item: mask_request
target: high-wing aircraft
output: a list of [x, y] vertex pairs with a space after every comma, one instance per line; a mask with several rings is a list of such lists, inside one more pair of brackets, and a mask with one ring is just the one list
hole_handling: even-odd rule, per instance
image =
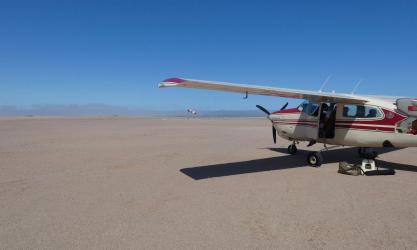
[[[276, 134], [292, 142], [288, 147], [288, 152], [294, 155], [297, 151], [297, 144], [302, 141], [307, 141], [309, 146], [322, 142], [327, 150], [327, 145], [354, 146], [359, 147], [359, 155], [364, 156], [370, 147], [392, 147], [396, 148], [417, 147], [417, 98], [377, 96], [370, 96], [351, 94], [342, 94], [271, 87], [187, 79], [175, 78], [170, 78], [160, 82], [159, 87], [179, 87], [238, 92], [246, 95], [251, 94], [274, 96], [289, 98], [304, 99], [305, 101], [297, 107], [286, 109], [288, 102], [278, 111], [270, 112], [258, 104], [257, 107], [264, 112], [272, 123], [273, 140], [276, 144]], [[317, 167], [321, 165], [323, 161], [322, 150], [308, 154], [307, 161], [309, 165]]]

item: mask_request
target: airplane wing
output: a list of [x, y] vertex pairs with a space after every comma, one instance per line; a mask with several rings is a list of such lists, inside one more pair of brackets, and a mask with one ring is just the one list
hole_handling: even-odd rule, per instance
[[289, 98], [304, 99], [315, 102], [349, 103], [363, 104], [369, 100], [366, 98], [354, 95], [330, 93], [301, 90], [271, 87], [240, 84], [236, 84], [220, 82], [214, 82], [208, 81], [187, 79], [175, 78], [170, 78], [163, 81], [159, 85], [160, 88], [165, 87], [178, 87], [191, 88], [215, 90], [233, 92], [271, 96], [276, 96]]

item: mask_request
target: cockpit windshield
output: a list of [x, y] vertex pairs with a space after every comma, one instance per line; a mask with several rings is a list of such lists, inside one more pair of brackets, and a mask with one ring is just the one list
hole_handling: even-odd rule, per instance
[[313, 116], [317, 116], [318, 114], [319, 105], [315, 103], [309, 102], [305, 101], [307, 102], [304, 102], [298, 106], [298, 110], [309, 115]]

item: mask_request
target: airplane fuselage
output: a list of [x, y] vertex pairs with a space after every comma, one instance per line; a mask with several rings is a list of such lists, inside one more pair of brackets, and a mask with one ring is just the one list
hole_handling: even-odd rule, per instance
[[338, 103], [326, 112], [333, 112], [326, 118], [330, 119], [330, 125], [326, 126], [324, 122], [323, 108], [322, 104], [304, 103], [297, 108], [281, 110], [274, 112], [269, 116], [279, 136], [288, 140], [307, 141], [314, 141], [327, 144], [366, 147], [417, 147], [417, 137], [416, 132], [413, 128], [413, 122], [417, 124], [417, 117], [411, 117], [404, 113], [398, 110], [394, 103], [377, 100], [363, 105], [359, 105]]

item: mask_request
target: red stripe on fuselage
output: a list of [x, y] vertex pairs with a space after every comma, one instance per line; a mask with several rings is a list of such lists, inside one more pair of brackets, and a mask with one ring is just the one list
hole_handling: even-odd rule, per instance
[[300, 113], [302, 112], [297, 109], [299, 108], [290, 108], [292, 109], [288, 109], [280, 110], [272, 112], [272, 114], [283, 114], [296, 113]]
[[[374, 127], [355, 125], [336, 125], [335, 128], [338, 129], [349, 129], [366, 131], [379, 132], [388, 132], [392, 133], [395, 132], [395, 128], [385, 127]], [[307, 126], [316, 128], [318, 127], [317, 124], [301, 122], [275, 122], [274, 120], [274, 124], [284, 125], [288, 125]]]
[[340, 128], [347, 129], [354, 129], [370, 131], [379, 132], [395, 132], [395, 128], [385, 127], [371, 127], [367, 126], [353, 125], [336, 125], [336, 129]]
[[279, 121], [290, 122], [310, 122], [317, 123], [317, 120], [313, 120], [301, 119], [274, 119], [271, 121], [276, 121], [281, 122]]
[[298, 122], [282, 121], [274, 121], [274, 124], [287, 125], [299, 125], [306, 126], [317, 127], [317, 124], [315, 123], [302, 122]]
[[[378, 127], [360, 126], [356, 125], [336, 125], [335, 128], [337, 129], [341, 129], [358, 130], [365, 131], [390, 133], [394, 133], [396, 128]], [[316, 124], [300, 122], [274, 122], [274, 124], [284, 125], [288, 125], [305, 126], [316, 128], [318, 127]]]
[[[384, 115], [382, 118], [354, 118], [350, 119], [346, 118], [338, 119], [336, 120], [336, 124], [340, 124], [359, 125], [377, 125], [394, 126], [398, 123], [406, 119], [407, 117], [398, 113], [397, 112], [382, 108]], [[274, 112], [273, 114], [279, 115], [280, 114], [293, 114], [302, 113], [296, 108], [292, 108], [294, 109], [288, 109]], [[313, 122], [315, 121], [308, 120], [302, 119], [304, 120], [296, 119], [282, 119], [280, 120], [297, 121], [304, 121]]]

